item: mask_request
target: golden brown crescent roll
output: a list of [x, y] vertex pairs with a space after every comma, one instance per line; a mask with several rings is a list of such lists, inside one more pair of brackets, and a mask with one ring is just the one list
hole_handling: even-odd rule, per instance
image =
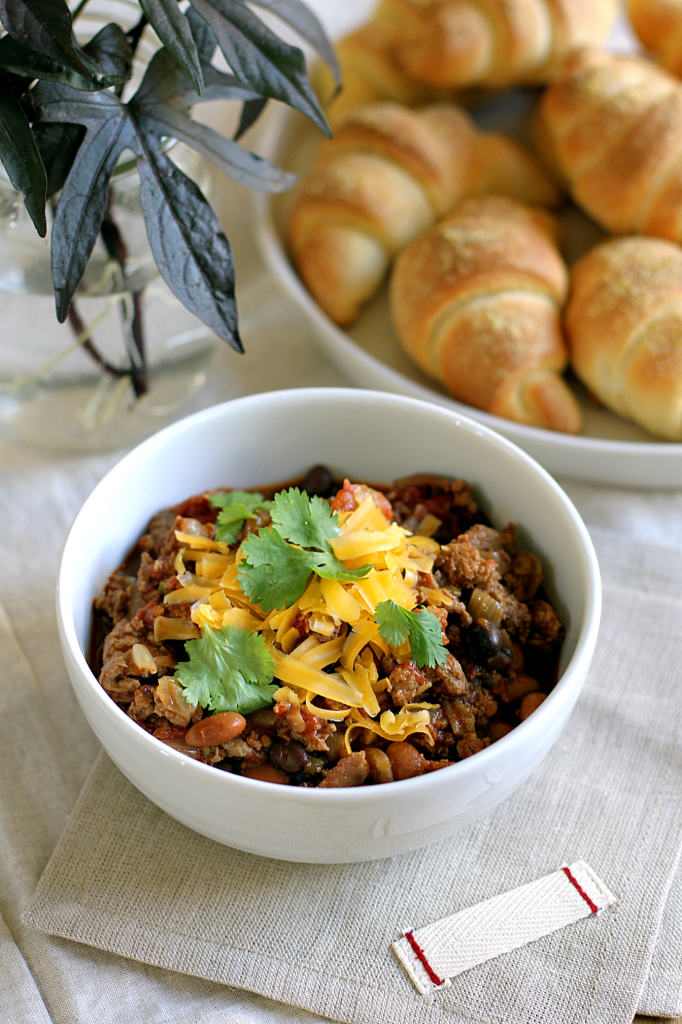
[[606, 229], [618, 234], [636, 232], [682, 241], [682, 83], [644, 60], [584, 49], [569, 56], [541, 99], [540, 114], [544, 134], [577, 202]]
[[398, 256], [391, 282], [391, 313], [403, 349], [423, 371], [443, 383], [456, 399], [486, 411], [527, 424], [576, 434], [582, 420], [576, 401], [560, 375], [568, 360], [560, 326], [560, 310], [567, 290], [567, 270], [556, 247], [556, 223], [548, 213], [502, 196], [491, 196], [466, 200], [453, 214], [421, 236]]
[[432, 87], [455, 88], [478, 86], [497, 88], [528, 82], [545, 82], [560, 59], [574, 47], [601, 44], [608, 35], [617, 11], [616, 0], [381, 0], [372, 21], [383, 26], [385, 46], [409, 77]]
[[396, 61], [391, 49], [395, 33], [390, 22], [372, 20], [334, 45], [341, 72], [343, 87], [337, 95], [332, 74], [324, 63], [320, 62], [314, 66], [313, 81], [315, 89], [323, 104], [330, 124], [333, 130], [357, 108], [375, 102], [390, 101], [409, 106], [421, 105], [447, 98], [442, 92], [410, 78]]
[[609, 240], [590, 252], [574, 265], [571, 275], [571, 294], [565, 320], [573, 369], [587, 386], [606, 406], [655, 433], [671, 440], [682, 441], [682, 252], [676, 244], [656, 238], [633, 236]]
[[437, 105], [416, 111], [385, 102], [360, 108], [343, 123], [332, 140], [322, 144], [317, 165], [296, 196], [287, 222], [287, 239], [293, 261], [306, 287], [329, 317], [343, 326], [355, 320], [362, 304], [376, 292], [396, 254], [468, 194], [493, 188], [551, 204], [557, 200], [557, 191], [531, 155], [518, 144], [502, 136], [479, 134], [462, 110], [453, 105]]
[[656, 55], [662, 66], [678, 76], [682, 76], [682, 0], [629, 0], [628, 11], [633, 28], [644, 46]]

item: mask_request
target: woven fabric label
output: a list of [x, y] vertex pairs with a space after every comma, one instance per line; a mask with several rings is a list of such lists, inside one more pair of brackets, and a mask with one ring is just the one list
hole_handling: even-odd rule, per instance
[[479, 964], [527, 944], [590, 915], [595, 914], [616, 902], [615, 897], [585, 862], [578, 861], [553, 873], [463, 910], [415, 931], [405, 931], [402, 938], [392, 944], [393, 950], [419, 992], [425, 995], [450, 984], [450, 979]]

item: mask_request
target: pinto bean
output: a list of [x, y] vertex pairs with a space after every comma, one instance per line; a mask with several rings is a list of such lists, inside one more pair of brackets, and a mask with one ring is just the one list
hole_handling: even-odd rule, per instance
[[181, 753], [193, 759], [197, 759], [202, 760], [202, 749], [186, 744], [182, 738], [173, 737], [167, 738], [158, 737], [162, 739], [162, 742]]
[[369, 747], [364, 749], [372, 780], [376, 784], [381, 784], [394, 781], [393, 773], [390, 760], [385, 752], [375, 747]]
[[242, 733], [246, 726], [246, 720], [241, 714], [230, 712], [221, 712], [200, 720], [188, 729], [186, 736], [186, 743], [200, 747], [216, 746], [226, 742]]
[[512, 731], [512, 726], [502, 721], [491, 722], [489, 728], [490, 736], [492, 741], [498, 740]]
[[519, 672], [514, 675], [507, 681], [506, 688], [509, 700], [513, 702], [522, 699], [528, 694], [538, 691], [540, 689], [538, 681], [533, 677], [524, 673]]
[[425, 758], [417, 749], [408, 742], [401, 741], [392, 743], [388, 746], [386, 753], [391, 765], [394, 780], [402, 780], [418, 776], [426, 772]]
[[290, 776], [283, 772], [280, 772], [271, 765], [266, 764], [247, 771], [242, 771], [242, 777], [272, 783], [286, 785], [290, 785]]
[[546, 694], [539, 692], [534, 692], [526, 695], [521, 702], [519, 713], [520, 720], [524, 721], [543, 703], [546, 698]]

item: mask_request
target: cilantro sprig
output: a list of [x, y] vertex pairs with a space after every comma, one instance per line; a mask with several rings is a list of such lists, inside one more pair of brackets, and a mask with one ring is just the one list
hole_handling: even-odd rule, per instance
[[304, 593], [307, 582], [313, 572], [326, 579], [350, 582], [364, 577], [371, 569], [371, 564], [347, 571], [342, 562], [334, 555], [331, 542], [339, 533], [339, 520], [326, 501], [318, 497], [312, 497], [295, 487], [275, 494], [270, 510], [272, 526], [248, 537], [242, 547], [243, 558], [238, 575], [241, 588], [248, 597], [267, 611], [290, 607]]
[[435, 615], [426, 609], [416, 612], [405, 609], [392, 600], [387, 600], [376, 605], [375, 617], [381, 637], [392, 647], [400, 647], [408, 638], [413, 659], [420, 668], [427, 666], [432, 668], [445, 663], [448, 658], [448, 653], [443, 646], [441, 624]]
[[215, 507], [221, 509], [217, 519], [217, 526], [215, 539], [230, 544], [234, 543], [247, 518], [256, 518], [255, 509], [268, 509], [272, 503], [264, 499], [262, 495], [256, 492], [248, 492], [236, 490], [226, 493], [209, 495], [209, 501]]
[[175, 678], [183, 688], [185, 698], [189, 703], [220, 712], [227, 711], [237, 712], [244, 715], [272, 704], [276, 685], [272, 685], [275, 663], [263, 637], [255, 631], [228, 625], [217, 631], [205, 627], [201, 638], [190, 640], [184, 645], [190, 661], [178, 663], [175, 672]]

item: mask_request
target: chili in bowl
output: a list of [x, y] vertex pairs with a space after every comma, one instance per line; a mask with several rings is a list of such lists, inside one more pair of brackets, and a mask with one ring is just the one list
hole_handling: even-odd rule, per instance
[[[535, 770], [565, 725], [587, 675], [599, 625], [600, 587], [596, 558], [584, 526], [564, 492], [532, 459], [487, 429], [441, 408], [398, 396], [350, 389], [314, 389], [250, 396], [207, 410], [165, 429], [132, 451], [99, 484], [78, 515], [65, 546], [58, 586], [58, 622], [67, 668], [82, 708], [113, 762], [150, 800], [188, 826], [230, 846], [271, 857], [328, 863], [372, 859], [408, 851], [450, 834], [489, 812]], [[326, 488], [304, 478], [320, 462], [328, 469]], [[93, 600], [104, 632], [90, 647]], [[228, 649], [234, 654], [230, 671], [215, 670]], [[235, 703], [234, 679], [244, 691]]]
[[334, 478], [327, 468], [318, 464], [296, 486], [211, 490], [156, 514], [135, 547], [95, 600], [91, 666], [105, 691], [144, 730], [186, 756], [248, 779], [307, 788], [346, 788], [399, 781], [442, 769], [484, 750], [535, 712], [556, 682], [563, 626], [542, 589], [543, 571], [538, 557], [518, 547], [513, 523], [498, 532], [486, 520], [467, 482], [418, 473], [381, 488]]

